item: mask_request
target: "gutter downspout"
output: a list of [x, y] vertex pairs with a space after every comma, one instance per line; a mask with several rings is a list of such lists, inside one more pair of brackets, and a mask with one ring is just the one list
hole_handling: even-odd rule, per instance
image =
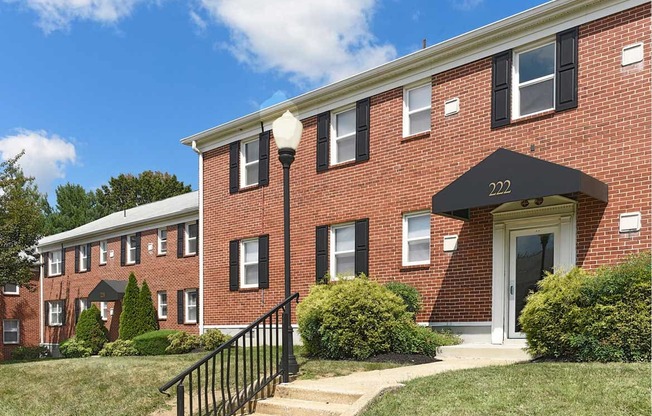
[[198, 154], [198, 187], [199, 209], [199, 228], [198, 232], [199, 236], [199, 274], [198, 295], [200, 300], [199, 317], [199, 333], [200, 335], [204, 333], [204, 311], [205, 307], [204, 290], [204, 275], [203, 271], [204, 247], [203, 206], [203, 156], [201, 151], [197, 147], [196, 141], [192, 140], [192, 150]]
[[43, 307], [44, 305], [44, 267], [48, 267], [43, 262], [43, 256], [44, 255], [40, 254], [40, 261], [41, 265], [39, 269], [40, 269], [39, 282], [39, 327], [40, 341], [40, 345], [44, 345], [44, 328], [45, 320]]

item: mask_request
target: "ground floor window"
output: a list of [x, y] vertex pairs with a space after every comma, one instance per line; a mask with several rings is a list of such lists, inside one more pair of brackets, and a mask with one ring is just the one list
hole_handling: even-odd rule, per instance
[[19, 320], [12, 319], [3, 320], [3, 344], [19, 344], [19, 326], [20, 328]]
[[107, 321], [110, 313], [109, 309], [108, 302], [100, 302], [100, 309], [102, 320]]
[[64, 324], [64, 303], [63, 299], [58, 301], [51, 301], [47, 302], [48, 310], [48, 326], [60, 326]]
[[168, 310], [167, 293], [168, 292], [162, 291], [157, 293], [158, 303], [158, 318], [161, 319], [167, 319]]
[[198, 295], [196, 289], [190, 289], [185, 291], [185, 323], [197, 323], [197, 303]]

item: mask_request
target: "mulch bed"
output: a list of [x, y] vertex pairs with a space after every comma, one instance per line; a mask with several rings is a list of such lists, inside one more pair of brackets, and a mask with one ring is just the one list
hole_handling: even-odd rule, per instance
[[404, 364], [423, 364], [441, 361], [441, 360], [428, 356], [416, 354], [408, 354], [388, 353], [386, 354], [381, 354], [367, 359], [367, 361], [374, 362], [390, 362]]

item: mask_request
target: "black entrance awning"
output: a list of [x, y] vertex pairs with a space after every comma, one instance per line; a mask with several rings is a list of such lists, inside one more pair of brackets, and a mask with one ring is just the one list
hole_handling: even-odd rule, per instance
[[126, 286], [128, 282], [127, 280], [101, 280], [95, 288], [88, 294], [88, 302], [117, 301], [123, 298]]
[[433, 196], [432, 201], [432, 213], [465, 220], [469, 219], [469, 209], [494, 205], [510, 202], [556, 195], [566, 195], [579, 192], [604, 202], [608, 202], [608, 185], [580, 171], [508, 150], [500, 148]]

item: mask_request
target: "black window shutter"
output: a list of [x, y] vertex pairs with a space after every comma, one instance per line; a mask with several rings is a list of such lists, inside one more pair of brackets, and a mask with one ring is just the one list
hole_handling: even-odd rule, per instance
[[259, 288], [264, 289], [269, 288], [269, 235], [264, 235], [259, 237], [258, 244], [259, 242], [259, 255], [258, 262], [259, 284]]
[[74, 269], [75, 273], [79, 273], [79, 265], [80, 255], [79, 250], [80, 252], [80, 246], [75, 246], [75, 256]]
[[61, 252], [62, 252], [61, 261], [61, 274], [64, 275], [66, 274], [66, 252], [65, 248], [62, 247]]
[[179, 324], [183, 324], [185, 319], [184, 318], [184, 291], [182, 290], [178, 290], [177, 293], [177, 323]]
[[44, 273], [44, 277], [49, 277], [49, 268], [50, 258], [50, 254], [49, 252], [44, 254], [44, 260], [43, 258], [44, 264], [44, 269], [45, 267]]
[[266, 131], [259, 135], [259, 173], [258, 186], [265, 186], [269, 184], [269, 162], [270, 140], [270, 131]]
[[140, 264], [141, 258], [141, 232], [137, 232], [135, 235], [135, 244], [136, 248], [135, 253], [135, 262], [136, 264]]
[[356, 276], [362, 273], [368, 276], [369, 274], [368, 266], [369, 262], [369, 234], [368, 219], [364, 219], [356, 221], [355, 226], [355, 272]]
[[316, 281], [320, 283], [328, 271], [328, 226], [316, 226]]
[[49, 303], [50, 302], [46, 301], [44, 303], [44, 308], [45, 320], [46, 326], [51, 326], [50, 322], [49, 309]]
[[80, 304], [80, 300], [79, 298], [75, 298], [74, 303], [75, 322], [75, 324], [78, 323], [80, 314], [80, 307], [79, 302]]
[[325, 112], [317, 115], [317, 172], [328, 170], [329, 160], [329, 147], [330, 125], [330, 112]]
[[560, 111], [578, 107], [578, 102], [577, 94], [578, 84], [578, 73], [577, 69], [578, 63], [578, 28], [576, 27], [557, 34], [556, 41], [556, 92], [555, 107], [556, 111]]
[[126, 236], [121, 236], [121, 246], [120, 251], [121, 249], [121, 255], [120, 262], [121, 266], [125, 266], [126, 264]]
[[90, 243], [88, 244], [87, 245], [87, 271], [89, 271], [91, 270], [92, 248], [92, 244]]
[[239, 240], [232, 240], [229, 244], [229, 287], [230, 291], [237, 291], [239, 288], [239, 247], [240, 245]]
[[239, 158], [240, 160], [239, 142], [232, 142], [230, 145], [230, 153], [229, 176], [229, 186], [231, 194], [237, 193], [239, 189]]
[[62, 310], [61, 319], [62, 325], [65, 325], [66, 323], [66, 314], [67, 316], [66, 309], [66, 300], [63, 300], [61, 301], [62, 305]]
[[370, 98], [366, 98], [356, 103], [356, 161], [363, 161], [369, 159], [369, 137], [370, 103]]
[[491, 127], [494, 128], [510, 124], [511, 118], [511, 73], [512, 51], [509, 50], [493, 56], [492, 65], [492, 92], [491, 103], [492, 107], [491, 112]]
[[179, 258], [183, 257], [184, 253], [184, 241], [185, 225], [182, 223], [177, 225], [177, 258]]

